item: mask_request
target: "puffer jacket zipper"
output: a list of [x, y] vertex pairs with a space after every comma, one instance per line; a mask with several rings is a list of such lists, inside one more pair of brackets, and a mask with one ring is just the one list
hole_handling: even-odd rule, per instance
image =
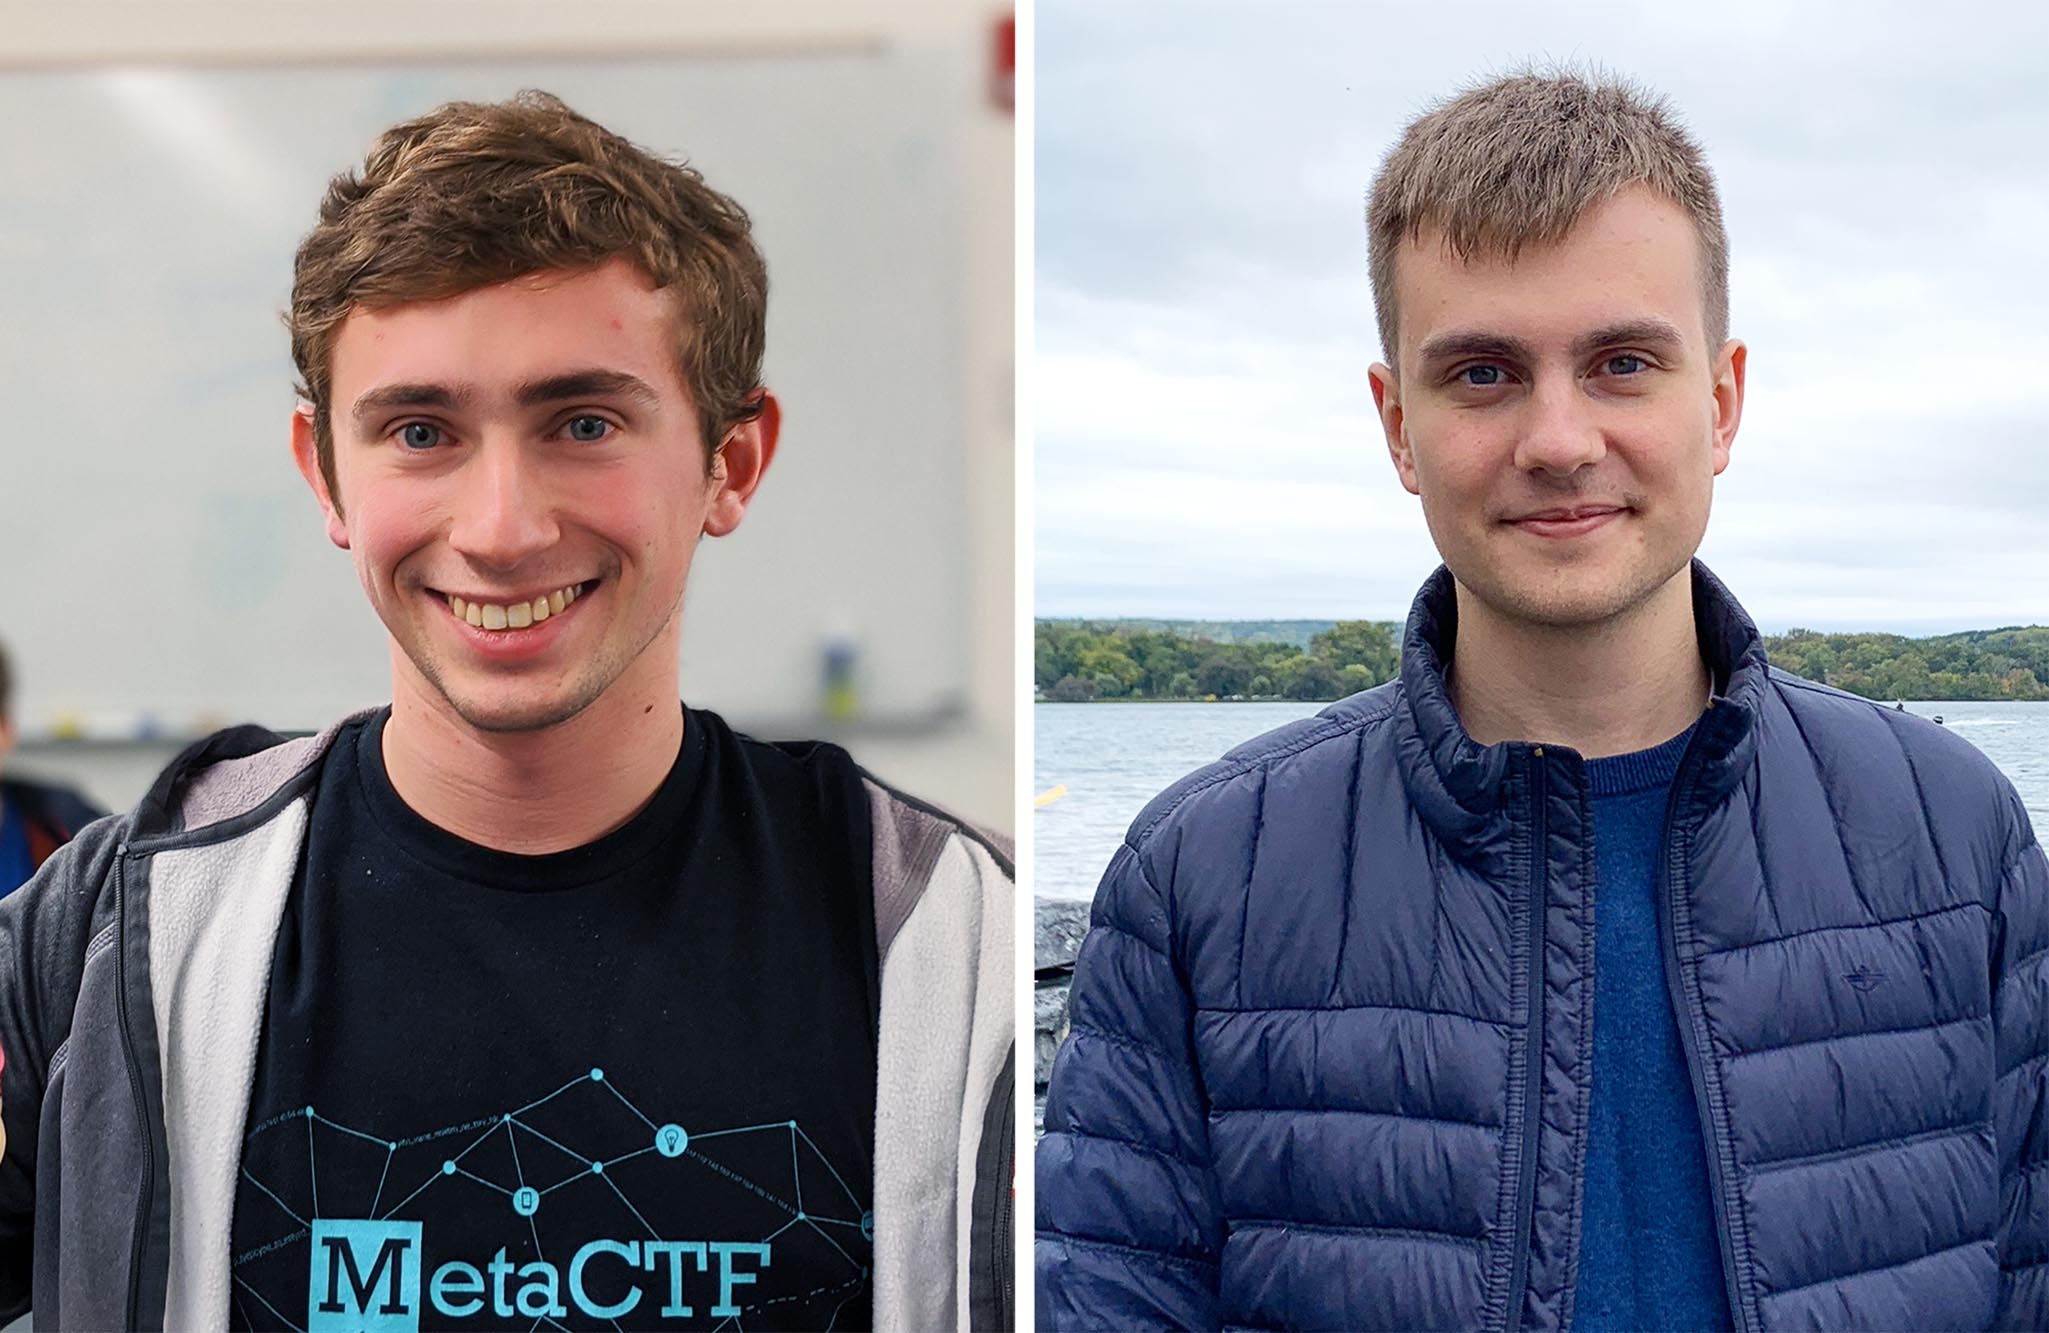
[[1679, 813], [1684, 807], [1695, 765], [1696, 738], [1682, 758], [1667, 807], [1660, 867], [1661, 882], [1656, 902], [1668, 989], [1694, 1094], [1707, 1157], [1715, 1226], [1731, 1314], [1737, 1333], [1751, 1333], [1754, 1325], [1744, 1306], [1729, 1225], [1728, 1183], [1721, 1149], [1723, 1138], [1707, 1097], [1704, 1068], [1708, 1057], [1699, 1021], [1700, 1009], [1690, 1001], [1682, 976], [1676, 936], [1676, 896], [1682, 881], [1678, 866], [1679, 846], [1675, 836]]
[[1545, 751], [1541, 745], [1528, 751], [1527, 773], [1531, 795], [1531, 829], [1529, 994], [1524, 1066], [1522, 1140], [1514, 1218], [1512, 1261], [1503, 1328], [1510, 1331], [1520, 1327], [1525, 1302], [1534, 1207], [1544, 1051], [1543, 1007], [1546, 922], [1547, 853]]

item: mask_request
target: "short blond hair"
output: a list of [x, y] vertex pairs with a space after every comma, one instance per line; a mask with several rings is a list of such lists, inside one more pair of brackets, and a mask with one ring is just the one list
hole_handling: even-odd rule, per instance
[[1716, 185], [1699, 145], [1684, 129], [1666, 100], [1619, 78], [1566, 73], [1518, 72], [1472, 87], [1434, 106], [1410, 124], [1375, 176], [1366, 203], [1371, 277], [1380, 339], [1389, 365], [1396, 365], [1399, 318], [1394, 266], [1401, 246], [1436, 230], [1458, 258], [1515, 258], [1524, 248], [1561, 242], [1587, 208], [1632, 185], [1645, 185], [1689, 215], [1698, 236], [1705, 330], [1710, 354], [1726, 340], [1728, 324], [1727, 242]]
[[760, 413], [767, 294], [767, 268], [752, 239], [750, 219], [738, 203], [708, 186], [696, 170], [641, 149], [544, 92], [530, 90], [499, 103], [452, 102], [388, 129], [373, 143], [361, 168], [332, 178], [315, 225], [297, 252], [288, 324], [301, 397], [312, 406], [317, 458], [331, 494], [335, 491], [330, 395], [333, 343], [350, 312], [445, 298], [544, 270], [589, 268], [618, 255], [631, 260], [657, 287], [677, 293], [682, 315], [677, 351], [680, 368], [698, 412], [708, 466], [729, 428]]

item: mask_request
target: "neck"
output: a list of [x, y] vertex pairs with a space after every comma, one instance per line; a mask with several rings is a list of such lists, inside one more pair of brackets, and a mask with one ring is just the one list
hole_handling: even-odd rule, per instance
[[1482, 746], [1513, 740], [1571, 747], [1590, 760], [1649, 749], [1681, 733], [1699, 717], [1710, 695], [1712, 679], [1699, 653], [1693, 616], [1690, 570], [1684, 570], [1639, 606], [1599, 626], [1555, 627], [1507, 619], [1486, 608], [1461, 585], [1457, 586], [1458, 622], [1450, 687], [1453, 703], [1468, 734]]
[[[628, 672], [576, 716], [551, 727], [521, 732], [484, 732], [463, 721], [443, 697], [402, 662], [396, 662], [393, 710], [382, 737], [382, 753], [393, 788], [408, 806], [431, 823], [466, 840], [501, 851], [535, 855], [583, 846], [621, 827], [648, 803], [674, 765], [685, 729], [672, 658], [663, 685], [659, 673]], [[635, 682], [628, 677], [635, 674], [657, 678]]]

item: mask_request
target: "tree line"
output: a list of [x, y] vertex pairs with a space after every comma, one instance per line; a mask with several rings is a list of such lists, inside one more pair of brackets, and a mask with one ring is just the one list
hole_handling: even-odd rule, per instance
[[2049, 625], [1971, 631], [1917, 639], [1878, 633], [1824, 633], [1800, 628], [1765, 639], [1768, 658], [1791, 673], [1876, 700], [2049, 700]]
[[[1208, 633], [1184, 633], [1147, 622], [1040, 620], [1035, 627], [1035, 685], [1046, 701], [1250, 699], [1333, 700], [1385, 682], [1398, 674], [1400, 624], [1374, 621], [1288, 622], [1292, 641], [1238, 633], [1227, 639]], [[2049, 626], [1972, 631], [1917, 639], [1878, 633], [1824, 633], [1800, 628], [1765, 639], [1769, 660], [1789, 672], [1876, 700], [2049, 700]]]
[[1310, 635], [1306, 649], [1288, 641], [1247, 639], [1227, 642], [1157, 629], [1101, 622], [1041, 621], [1035, 626], [1035, 683], [1042, 698], [1059, 703], [1107, 699], [1168, 700], [1266, 698], [1312, 701], [1337, 699], [1384, 682], [1396, 675], [1400, 626], [1388, 622], [1340, 621]]

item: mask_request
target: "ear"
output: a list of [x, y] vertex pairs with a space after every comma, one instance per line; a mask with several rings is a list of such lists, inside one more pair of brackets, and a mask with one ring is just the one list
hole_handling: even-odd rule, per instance
[[774, 456], [780, 429], [780, 404], [773, 394], [764, 389], [760, 391], [758, 413], [751, 419], [729, 427], [715, 457], [712, 483], [715, 488], [703, 527], [704, 534], [720, 538], [736, 530]]
[[1727, 466], [1733, 441], [1740, 423], [1744, 396], [1747, 359], [1747, 346], [1739, 340], [1731, 339], [1722, 348], [1715, 365], [1715, 376], [1712, 388], [1714, 408], [1713, 429], [1713, 474], [1719, 476]]
[[347, 529], [338, 503], [331, 494], [319, 462], [314, 430], [312, 405], [301, 401], [293, 412], [290, 426], [291, 444], [295, 462], [302, 476], [313, 491], [325, 515], [327, 534], [334, 545], [346, 551], [350, 546]]
[[1402, 405], [1399, 382], [1395, 372], [1385, 364], [1376, 363], [1369, 368], [1369, 377], [1376, 409], [1380, 418], [1390, 455], [1402, 485], [1412, 494], [1421, 495], [1412, 452], [1406, 435], [1404, 410]]
[[15, 746], [17, 738], [14, 723], [10, 717], [0, 716], [0, 760], [4, 758]]

